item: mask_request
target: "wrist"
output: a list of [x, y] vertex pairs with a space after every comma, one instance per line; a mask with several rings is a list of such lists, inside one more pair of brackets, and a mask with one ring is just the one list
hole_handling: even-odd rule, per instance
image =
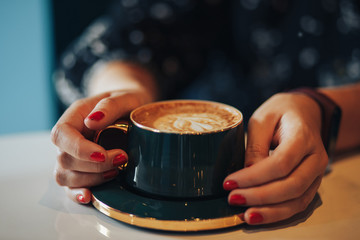
[[100, 61], [94, 65], [85, 78], [86, 78], [84, 82], [87, 96], [91, 96], [106, 92], [116, 91], [116, 90], [136, 92], [141, 92], [145, 94], [150, 101], [154, 101], [157, 97], [157, 88], [154, 80], [150, 73], [141, 67], [135, 64], [117, 61], [107, 62]]
[[294, 89], [289, 92], [298, 93], [306, 95], [311, 98], [317, 103], [320, 108], [321, 114], [321, 136], [323, 144], [328, 154], [329, 158], [330, 158], [334, 151], [339, 128], [340, 124], [341, 116], [341, 109], [334, 101], [324, 94], [312, 88], [297, 88], [299, 89]]

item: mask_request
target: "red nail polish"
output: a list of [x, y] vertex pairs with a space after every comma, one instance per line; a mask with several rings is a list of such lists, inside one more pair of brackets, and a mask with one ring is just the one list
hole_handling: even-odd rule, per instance
[[236, 182], [232, 180], [230, 180], [226, 181], [223, 185], [223, 187], [226, 191], [230, 191], [235, 189], [239, 187], [238, 186]]
[[127, 163], [128, 160], [127, 159], [125, 155], [124, 154], [120, 154], [116, 156], [115, 156], [113, 160], [113, 166], [119, 166], [124, 164]]
[[230, 205], [244, 205], [246, 204], [246, 200], [245, 197], [241, 196], [243, 195], [237, 194], [235, 194], [231, 196], [229, 200]]
[[90, 120], [100, 121], [99, 120], [103, 119], [104, 115], [105, 116], [103, 112], [99, 111], [97, 111], [93, 113], [88, 117]]
[[254, 212], [252, 213], [250, 213], [249, 216], [249, 224], [256, 224], [260, 223], [264, 220], [262, 215], [258, 213]]
[[77, 194], [76, 197], [77, 201], [81, 203], [85, 203], [85, 199], [83, 195], [81, 194]]
[[97, 152], [95, 152], [91, 154], [90, 157], [92, 160], [99, 162], [104, 162], [105, 160], [105, 155], [103, 153]]
[[105, 179], [110, 179], [115, 177], [116, 175], [117, 177], [118, 171], [116, 169], [112, 169], [112, 170], [107, 171], [103, 173], [104, 180]]

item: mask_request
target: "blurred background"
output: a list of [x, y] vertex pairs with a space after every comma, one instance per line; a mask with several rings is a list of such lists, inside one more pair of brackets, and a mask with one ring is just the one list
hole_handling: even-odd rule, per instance
[[56, 65], [56, 61], [66, 46], [77, 36], [82, 32], [85, 27], [107, 7], [110, 0], [78, 0], [74, 1], [70, 0], [0, 0], [0, 135], [50, 130], [60, 115], [60, 110], [54, 91], [51, 77]]

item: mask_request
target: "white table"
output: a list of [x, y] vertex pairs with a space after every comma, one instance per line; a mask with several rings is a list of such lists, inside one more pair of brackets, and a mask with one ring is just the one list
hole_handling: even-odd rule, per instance
[[243, 225], [230, 229], [196, 233], [176, 233], [147, 230], [130, 226], [107, 217], [91, 206], [78, 205], [67, 198], [62, 188], [55, 183], [52, 174], [56, 157], [56, 149], [50, 141], [49, 131], [27, 134], [0, 136], [0, 239], [124, 239], [208, 239], [303, 239], [334, 239], [339, 240], [360, 239], [360, 152], [339, 156], [333, 166], [333, 171], [324, 178], [317, 196], [307, 211], [287, 221], [267, 226], [254, 227]]

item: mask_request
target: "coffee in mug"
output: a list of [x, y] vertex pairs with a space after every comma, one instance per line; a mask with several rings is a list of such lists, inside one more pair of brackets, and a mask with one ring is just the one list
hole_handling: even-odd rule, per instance
[[136, 123], [150, 130], [169, 133], [180, 134], [196, 134], [209, 133], [223, 130], [229, 128], [238, 123], [242, 119], [242, 115], [235, 109], [221, 104], [216, 104], [207, 102], [191, 101], [172, 101], [167, 103], [151, 104], [146, 107], [138, 109], [132, 113], [132, 117]]

